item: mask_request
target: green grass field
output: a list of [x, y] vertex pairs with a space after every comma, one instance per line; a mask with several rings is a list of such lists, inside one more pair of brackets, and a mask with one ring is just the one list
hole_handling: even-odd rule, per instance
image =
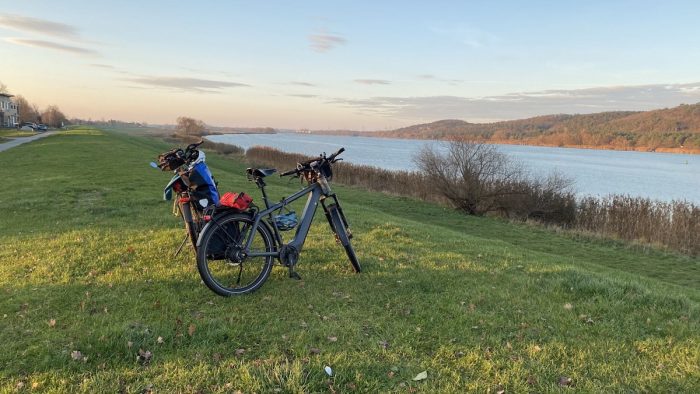
[[[354, 275], [341, 247], [335, 243], [322, 214], [318, 216], [298, 265], [303, 281], [288, 280], [285, 269], [276, 268], [263, 288], [248, 296], [224, 299], [213, 294], [200, 282], [191, 249], [174, 258], [173, 253], [185, 233], [161, 195], [170, 175], [151, 169], [147, 163], [170, 146], [154, 139], [88, 129], [67, 131], [0, 153], [5, 180], [0, 202], [5, 211], [0, 218], [0, 392], [24, 391], [73, 392], [451, 392], [685, 392], [700, 392], [700, 259], [626, 246], [617, 242], [587, 239], [487, 218], [466, 217], [439, 206], [336, 186], [354, 233], [354, 245], [365, 272]], [[259, 203], [259, 194], [243, 175], [245, 164], [210, 153], [207, 159], [222, 191], [249, 191]], [[270, 195], [279, 198], [299, 188], [299, 183], [270, 179]], [[428, 378], [414, 382], [413, 377], [426, 370]], [[324, 365], [333, 368], [333, 377], [326, 376]]]
[[31, 131], [25, 131], [13, 129], [0, 129], [0, 138], [9, 138], [26, 137], [35, 135], [38, 133]]

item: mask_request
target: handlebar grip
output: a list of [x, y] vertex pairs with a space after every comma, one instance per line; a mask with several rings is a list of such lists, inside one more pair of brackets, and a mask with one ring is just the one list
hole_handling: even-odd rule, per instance
[[296, 169], [288, 171], [281, 173], [280, 172], [280, 177], [292, 175], [297, 173], [298, 170]]
[[327, 158], [330, 162], [331, 161], [336, 157], [345, 151], [345, 148], [343, 147], [341, 147], [338, 151], [334, 153]]

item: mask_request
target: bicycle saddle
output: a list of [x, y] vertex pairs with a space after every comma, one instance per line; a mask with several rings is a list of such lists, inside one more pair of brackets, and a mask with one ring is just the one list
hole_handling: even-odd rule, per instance
[[246, 170], [248, 174], [253, 176], [263, 178], [270, 175], [274, 174], [277, 170], [273, 168], [263, 169], [253, 168], [249, 168]]

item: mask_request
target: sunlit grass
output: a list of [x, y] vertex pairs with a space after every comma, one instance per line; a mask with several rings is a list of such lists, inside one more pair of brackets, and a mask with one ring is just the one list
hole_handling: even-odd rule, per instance
[[[298, 265], [303, 281], [288, 280], [286, 270], [278, 267], [260, 290], [248, 296], [226, 299], [215, 296], [200, 282], [191, 249], [172, 257], [184, 234], [168, 203], [159, 200], [168, 175], [150, 168], [147, 163], [169, 147], [155, 140], [82, 129], [46, 138], [0, 153], [0, 165], [13, 180], [0, 196], [5, 211], [0, 220], [0, 337], [5, 348], [0, 353], [0, 390], [31, 389], [64, 392], [140, 392], [149, 389], [160, 392], [403, 392], [413, 390], [432, 392], [496, 391], [517, 392], [546, 392], [564, 389], [558, 383], [570, 378], [574, 388], [586, 392], [636, 391], [695, 392], [700, 388], [699, 259], [652, 251], [644, 252], [619, 243], [583, 239], [490, 219], [466, 217], [430, 204], [336, 186], [355, 236], [353, 242], [365, 272], [355, 275], [340, 246], [336, 245], [323, 216], [318, 215]], [[209, 153], [208, 160], [222, 190], [249, 191], [260, 204], [259, 195], [243, 176], [244, 165]], [[271, 177], [269, 194], [280, 199], [300, 186]], [[420, 382], [411, 380], [425, 369], [429, 378]], [[152, 352], [150, 360], [138, 359], [139, 350]], [[331, 366], [335, 376], [327, 377], [323, 366]], [[304, 201], [294, 206], [300, 214]]]
[[0, 129], [0, 139], [4, 138], [8, 139], [20, 137], [26, 137], [36, 135], [37, 133], [33, 131], [26, 131], [14, 129]]

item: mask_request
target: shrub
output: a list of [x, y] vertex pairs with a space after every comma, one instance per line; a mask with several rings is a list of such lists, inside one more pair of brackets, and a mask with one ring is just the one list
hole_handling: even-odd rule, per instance
[[511, 218], [524, 219], [531, 218], [546, 222], [567, 225], [574, 222], [575, 198], [570, 188], [572, 182], [559, 174], [553, 174], [543, 180], [531, 179], [521, 165], [497, 150], [494, 146], [466, 140], [453, 140], [447, 144], [445, 152], [440, 152], [428, 145], [415, 157], [415, 162], [430, 184], [459, 210], [471, 215], [480, 215], [494, 213]]
[[700, 207], [686, 201], [674, 201], [670, 202], [656, 201], [646, 198], [621, 195], [613, 195], [602, 198], [590, 197], [583, 198], [579, 203], [576, 215], [576, 228], [626, 240], [635, 240], [650, 244], [659, 244], [687, 254], [696, 255], [700, 252]]

